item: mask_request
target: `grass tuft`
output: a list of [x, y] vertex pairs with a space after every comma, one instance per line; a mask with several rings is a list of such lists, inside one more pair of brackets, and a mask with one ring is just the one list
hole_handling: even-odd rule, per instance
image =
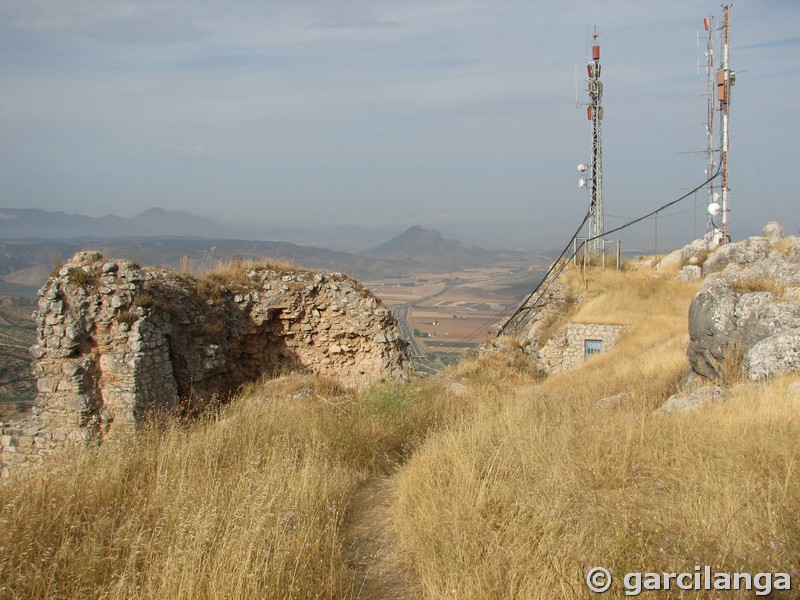
[[730, 281], [729, 285], [733, 291], [739, 294], [762, 292], [769, 292], [775, 295], [779, 298], [783, 297], [785, 293], [785, 286], [773, 280], [764, 278], [742, 278]]
[[94, 284], [95, 279], [93, 274], [81, 268], [74, 268], [69, 271], [67, 280], [70, 284], [81, 287], [88, 287]]

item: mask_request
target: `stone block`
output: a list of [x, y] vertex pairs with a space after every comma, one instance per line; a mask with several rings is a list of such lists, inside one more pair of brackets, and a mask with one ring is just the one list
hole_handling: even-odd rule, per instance
[[6, 465], [15, 466], [19, 466], [23, 463], [27, 462], [28, 458], [27, 455], [19, 453], [13, 453], [4, 451], [2, 455], [2, 460]]
[[16, 439], [16, 445], [18, 449], [29, 448], [33, 446], [33, 438], [28, 436], [23, 435]]
[[46, 377], [40, 377], [37, 381], [37, 388], [39, 392], [47, 394], [55, 391], [57, 385], [57, 381], [50, 379]]

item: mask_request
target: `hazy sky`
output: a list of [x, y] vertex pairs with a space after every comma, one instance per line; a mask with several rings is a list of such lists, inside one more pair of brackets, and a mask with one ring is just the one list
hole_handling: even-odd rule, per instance
[[[719, 2], [676, 1], [374, 1], [72, 1], [0, 0], [0, 208], [38, 208], [88, 214], [130, 216], [154, 206], [231, 220], [275, 226], [354, 224], [398, 230], [414, 224], [438, 228], [447, 236], [480, 243], [563, 245], [589, 205], [587, 192], [578, 188], [577, 163], [590, 160], [590, 123], [575, 101], [575, 67], [579, 75], [579, 102], [586, 102], [583, 77], [591, 30], [599, 29], [605, 91], [603, 128], [607, 230], [675, 198], [703, 180], [705, 133], [705, 75], [696, 69], [705, 48], [695, 43], [704, 16], [723, 17]], [[768, 220], [778, 219], [791, 234], [800, 228], [797, 183], [792, 180], [800, 144], [800, 3], [795, 0], [736, 0], [731, 10], [731, 65], [738, 73], [731, 104], [731, 224], [734, 238], [757, 233]], [[657, 222], [660, 241], [684, 244], [705, 230], [705, 194], [683, 203]], [[625, 244], [652, 242], [657, 225], [652, 220], [621, 236]]]

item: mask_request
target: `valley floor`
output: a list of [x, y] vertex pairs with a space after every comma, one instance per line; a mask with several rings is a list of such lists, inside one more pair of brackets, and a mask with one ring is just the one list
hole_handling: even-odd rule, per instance
[[532, 270], [529, 262], [509, 262], [505, 265], [469, 269], [445, 273], [427, 273], [367, 281], [366, 285], [393, 311], [417, 355], [426, 355], [428, 364], [436, 364], [438, 370], [443, 365], [458, 362], [465, 352], [479, 346], [489, 335], [493, 335], [501, 323], [540, 280], [544, 272], [541, 268]]

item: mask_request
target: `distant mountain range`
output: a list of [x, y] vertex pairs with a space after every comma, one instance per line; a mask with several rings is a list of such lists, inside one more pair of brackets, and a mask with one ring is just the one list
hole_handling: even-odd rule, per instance
[[0, 209], [0, 239], [22, 239], [29, 238], [53, 240], [57, 239], [138, 237], [145, 236], [204, 237], [226, 237], [225, 228], [212, 221], [186, 213], [155, 208], [151, 208], [134, 217], [126, 218], [111, 215], [99, 218], [61, 212], [53, 212], [36, 209]]
[[220, 223], [211, 219], [196, 216], [189, 213], [158, 208], [151, 208], [138, 215], [129, 218], [110, 215], [102, 217], [96, 217], [35, 209], [0, 208], [0, 240], [38, 239], [42, 240], [107, 239], [125, 239], [147, 237], [268, 240], [330, 248], [347, 252], [358, 252], [384, 240], [392, 233], [383, 230], [347, 225], [312, 228], [294, 227], [263, 227], [253, 223], [236, 225]]
[[[132, 218], [110, 216], [98, 218], [32, 209], [0, 209], [0, 291], [16, 295], [32, 295], [47, 278], [55, 265], [83, 249], [95, 249], [110, 257], [130, 258], [143, 264], [154, 264], [178, 268], [183, 257], [190, 257], [194, 269], [211, 268], [235, 255], [245, 259], [259, 260], [267, 258], [287, 260], [306, 268], [343, 272], [362, 280], [375, 279], [412, 273], [441, 272], [467, 267], [501, 264], [505, 261], [527, 259], [524, 252], [488, 249], [465, 245], [456, 240], [444, 239], [438, 231], [415, 226], [388, 241], [359, 252], [348, 252], [281, 241], [246, 240], [213, 235], [219, 226], [212, 221], [184, 213], [154, 208]], [[330, 228], [329, 234], [349, 237], [353, 246], [358, 246], [359, 228]], [[313, 243], [313, 232], [307, 230], [308, 241]], [[374, 231], [371, 236], [360, 242], [361, 246], [376, 235]], [[304, 230], [296, 229], [293, 233], [300, 235]]]
[[[45, 281], [55, 266], [71, 257], [75, 252], [85, 249], [96, 250], [109, 257], [131, 259], [143, 265], [158, 265], [178, 269], [183, 257], [189, 257], [192, 268], [198, 270], [213, 268], [237, 256], [245, 260], [273, 259], [292, 262], [302, 267], [326, 271], [342, 272], [361, 279], [381, 278], [388, 274], [397, 275], [411, 272], [414, 265], [362, 256], [354, 254], [282, 242], [223, 239], [160, 237], [117, 239], [102, 239], [96, 237], [79, 240], [14, 240], [0, 241], [0, 290], [16, 295], [30, 295]], [[28, 294], [21, 290], [15, 290], [9, 284], [29, 286]]]

